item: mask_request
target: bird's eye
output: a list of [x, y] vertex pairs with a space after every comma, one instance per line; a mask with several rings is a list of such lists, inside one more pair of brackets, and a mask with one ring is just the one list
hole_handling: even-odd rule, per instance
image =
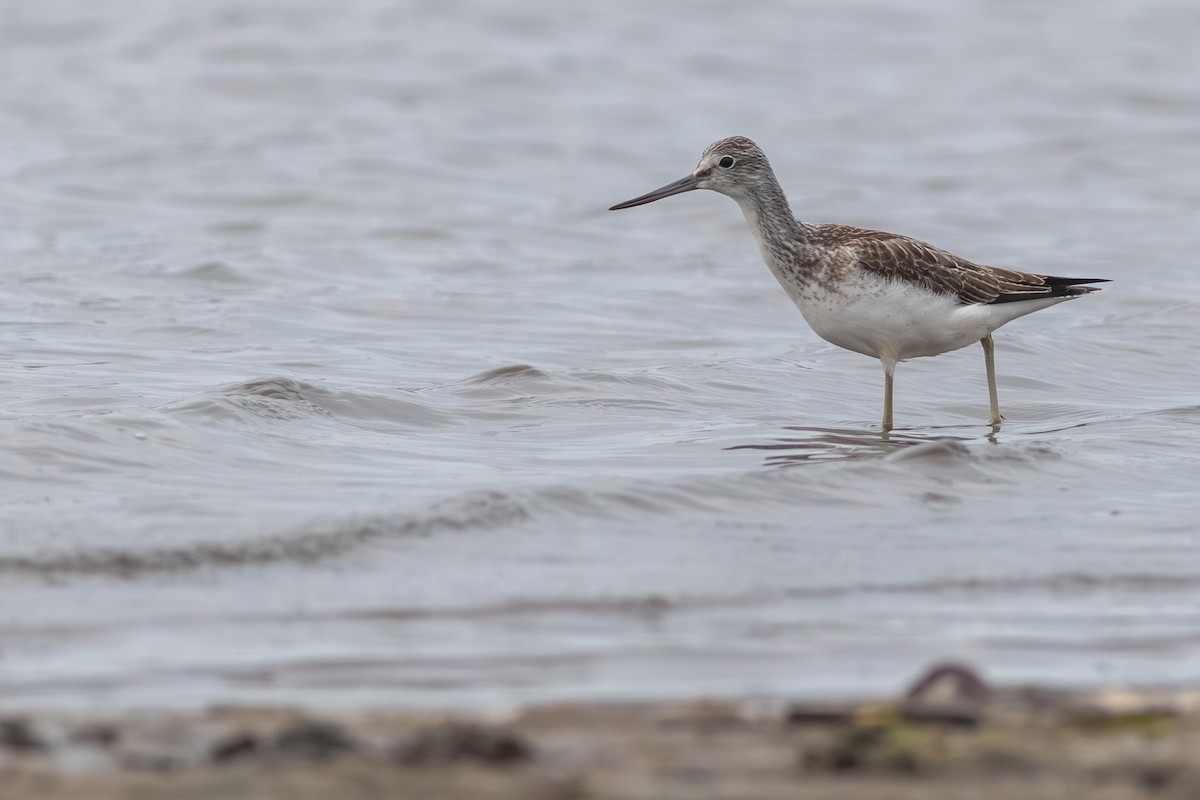
[[735, 159], [729, 156], [726, 156], [721, 158], [718, 162], [718, 166], [722, 168], [727, 169], [732, 168], [736, 163]]

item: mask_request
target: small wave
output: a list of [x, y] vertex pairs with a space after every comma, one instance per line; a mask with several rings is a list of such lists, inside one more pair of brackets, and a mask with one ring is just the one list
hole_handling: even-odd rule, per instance
[[313, 397], [326, 391], [311, 384], [288, 378], [270, 377], [227, 386], [205, 395], [167, 405], [163, 408], [170, 412], [187, 414], [196, 413], [214, 418], [241, 416], [243, 412], [268, 419], [283, 420], [295, 420], [313, 416], [330, 416], [328, 409], [313, 401]]
[[225, 261], [207, 261], [195, 264], [171, 272], [172, 276], [205, 283], [236, 284], [246, 284], [254, 281], [242, 270]]
[[107, 548], [44, 555], [0, 557], [0, 572], [33, 574], [48, 577], [70, 574], [133, 577], [143, 574], [212, 568], [251, 566], [278, 563], [312, 563], [338, 556], [369, 542], [383, 539], [428, 536], [444, 532], [497, 529], [520, 522], [527, 517], [525, 509], [512, 497], [496, 492], [485, 492], [449, 499], [416, 514], [397, 518], [380, 518], [332, 523], [324, 528], [251, 538], [244, 541], [194, 544], [186, 546], [139, 549]]
[[464, 380], [463, 384], [489, 384], [517, 382], [532, 380], [551, 379], [549, 373], [529, 365], [520, 364], [500, 367], [485, 371]]
[[575, 388], [568, 378], [550, 373], [529, 365], [519, 364], [491, 369], [459, 381], [438, 387], [433, 391], [445, 391], [454, 396], [468, 399], [473, 402], [484, 401], [526, 401], [562, 393]]
[[436, 389], [475, 402], [501, 403], [511, 406], [544, 408], [586, 406], [618, 409], [645, 408], [665, 409], [681, 406], [685, 401], [694, 400], [695, 388], [685, 383], [648, 372], [622, 373], [593, 370], [550, 372], [528, 365], [521, 364], [496, 368]]
[[909, 442], [911, 446], [888, 453], [887, 457], [893, 461], [928, 460], [933, 461], [959, 460], [972, 457], [971, 450], [959, 440], [948, 438], [940, 437], [920, 442]]
[[356, 392], [336, 392], [306, 382], [284, 377], [267, 377], [223, 387], [187, 400], [175, 402], [162, 407], [168, 413], [186, 416], [197, 416], [210, 421], [221, 421], [249, 416], [272, 420], [299, 420], [317, 417], [327, 417], [366, 423], [382, 423], [421, 427], [434, 427], [451, 424], [457, 419], [456, 415], [410, 398], [397, 395], [378, 395]]
[[1152, 412], [1146, 416], [1158, 417], [1172, 422], [1176, 422], [1193, 425], [1200, 425], [1200, 405], [1190, 405], [1167, 408]]

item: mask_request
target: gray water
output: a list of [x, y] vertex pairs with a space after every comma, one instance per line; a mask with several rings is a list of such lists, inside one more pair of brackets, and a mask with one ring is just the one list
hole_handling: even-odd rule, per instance
[[[995, 680], [1071, 686], [1195, 682], [1200, 676], [1200, 325], [1200, 5], [1156, 0], [1036, 2], [486, 2], [58, 0], [0, 7], [0, 708], [195, 707], [210, 703], [488, 707], [522, 702], [711, 696], [809, 697], [894, 691], [931, 660], [967, 659]], [[734, 203], [702, 192], [615, 214], [604, 208], [686, 174], [709, 141], [749, 134], [766, 149], [801, 218], [904, 231], [986, 264], [1115, 280], [1099, 293], [1014, 322], [996, 334], [1004, 427], [991, 436], [980, 349], [900, 365], [894, 436], [879, 435], [882, 375], [878, 363], [818, 340], [766, 271]]]

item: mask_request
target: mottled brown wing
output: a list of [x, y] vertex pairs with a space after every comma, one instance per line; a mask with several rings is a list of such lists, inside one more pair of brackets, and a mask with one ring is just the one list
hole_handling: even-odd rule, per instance
[[1045, 276], [974, 264], [933, 246], [902, 236], [864, 230], [860, 236], [847, 235], [843, 243], [854, 253], [859, 268], [883, 277], [916, 285], [936, 293], [956, 296], [961, 304], [986, 304], [1056, 295], [1056, 289]]

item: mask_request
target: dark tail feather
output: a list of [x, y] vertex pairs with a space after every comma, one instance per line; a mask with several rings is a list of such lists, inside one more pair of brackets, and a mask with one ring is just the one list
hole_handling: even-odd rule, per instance
[[[1080, 284], [1107, 282], [1111, 279], [1089, 278], [1072, 278], [1052, 276], [1043, 276], [1044, 283], [1038, 287], [1031, 287], [1031, 291], [1006, 293], [998, 295], [991, 303], [1015, 302], [1053, 297], [1076, 297], [1099, 290], [1099, 287], [1085, 286]], [[1044, 287], [1049, 287], [1050, 291], [1044, 291]]]
[[1044, 276], [1044, 284], [1052, 287], [1067, 286], [1106, 282], [1110, 282], [1111, 279], [1091, 278], [1073, 278], [1050, 276]]

